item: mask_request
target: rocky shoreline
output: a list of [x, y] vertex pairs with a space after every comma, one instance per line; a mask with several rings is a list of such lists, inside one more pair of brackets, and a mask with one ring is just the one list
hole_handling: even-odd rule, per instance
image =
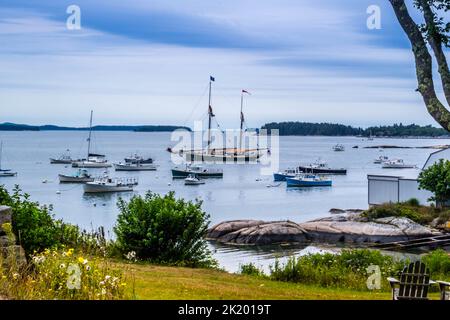
[[312, 243], [323, 243], [374, 244], [408, 240], [437, 235], [438, 231], [416, 223], [408, 218], [388, 217], [369, 221], [361, 215], [362, 210], [345, 210], [333, 209], [329, 211], [334, 215], [302, 223], [298, 223], [290, 221], [275, 221], [267, 222], [259, 220], [238, 220], [221, 222], [208, 230], [207, 239], [225, 244], [240, 245], [262, 245]]

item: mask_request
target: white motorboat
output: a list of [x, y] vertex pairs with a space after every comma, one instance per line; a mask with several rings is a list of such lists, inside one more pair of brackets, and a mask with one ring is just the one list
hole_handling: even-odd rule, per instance
[[345, 151], [345, 149], [344, 145], [340, 144], [336, 144], [332, 149], [337, 152]]
[[62, 183], [81, 183], [92, 182], [95, 180], [89, 172], [85, 169], [79, 169], [75, 174], [71, 175], [67, 175], [59, 174], [59, 181]]
[[416, 165], [411, 164], [407, 164], [401, 159], [397, 159], [393, 160], [389, 160], [389, 161], [383, 163], [382, 168], [387, 169], [409, 169], [416, 168]]
[[172, 171], [172, 176], [174, 179], [181, 178], [186, 178], [191, 174], [195, 174], [197, 177], [202, 178], [223, 178], [223, 169], [206, 168], [199, 166], [195, 166], [187, 165], [184, 167], [176, 167], [172, 168], [171, 173]]
[[104, 178], [98, 179], [92, 182], [87, 182], [83, 187], [85, 193], [101, 193], [118, 192], [122, 192], [133, 191], [134, 187], [138, 184], [137, 180], [133, 178], [124, 179], [120, 178], [112, 178], [106, 177]]
[[204, 183], [206, 182], [201, 179], [195, 174], [189, 174], [187, 178], [185, 178], [185, 185], [197, 185], [206, 184]]
[[381, 164], [386, 162], [390, 160], [389, 159], [387, 156], [380, 156], [379, 158], [374, 160], [374, 164]]
[[143, 164], [151, 164], [153, 163], [153, 159], [151, 157], [147, 158], [145, 158], [142, 156], [136, 153], [135, 154], [125, 158], [124, 160], [127, 164], [129, 163], [134, 164], [138, 163]]
[[[69, 154], [65, 153], [67, 154], [63, 154], [57, 158], [50, 158], [50, 163], [53, 164], [70, 164], [74, 161]], [[67, 152], [69, 151], [68, 149]]]
[[116, 163], [115, 162], [114, 167], [116, 171], [153, 171], [157, 170], [157, 166], [154, 164], [150, 163], [144, 164], [139, 162], [135, 163], [128, 162], [130, 163]]
[[3, 142], [0, 142], [0, 177], [13, 177], [17, 175], [17, 172], [14, 172], [10, 169], [2, 169], [2, 158], [3, 146]]
[[87, 159], [84, 159], [72, 162], [72, 167], [81, 168], [105, 168], [113, 166], [106, 160], [105, 155], [99, 154], [91, 153], [91, 149], [92, 127], [92, 123], [93, 111], [91, 110], [90, 120], [89, 135], [87, 140], [88, 142], [88, 148]]

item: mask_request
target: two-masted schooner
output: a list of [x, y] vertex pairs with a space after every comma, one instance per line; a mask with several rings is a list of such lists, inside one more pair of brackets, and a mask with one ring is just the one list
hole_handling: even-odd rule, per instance
[[225, 147], [214, 147], [212, 144], [212, 139], [211, 130], [213, 118], [215, 117], [212, 106], [212, 83], [215, 82], [215, 78], [210, 75], [209, 87], [208, 110], [208, 121], [207, 142], [206, 146], [201, 149], [185, 149], [173, 150], [172, 148], [168, 148], [169, 152], [177, 154], [184, 158], [188, 162], [199, 162], [222, 163], [243, 163], [256, 162], [266, 153], [271, 152], [266, 148], [245, 148], [243, 144], [244, 136], [244, 127], [245, 119], [243, 111], [244, 99], [244, 95], [250, 93], [245, 90], [241, 90], [240, 128], [239, 137], [239, 142], [238, 147], [227, 148]]

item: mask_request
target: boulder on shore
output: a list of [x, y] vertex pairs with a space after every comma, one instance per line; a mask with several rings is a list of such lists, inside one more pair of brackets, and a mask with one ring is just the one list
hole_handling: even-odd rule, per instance
[[223, 222], [211, 228], [208, 232], [207, 239], [217, 241], [223, 243], [249, 245], [265, 245], [285, 243], [301, 243], [309, 241], [307, 233], [299, 224], [289, 221], [284, 221], [268, 222], [253, 220], [237, 220]]
[[426, 227], [416, 223], [408, 218], [400, 217], [389, 217], [377, 219], [373, 221], [362, 221], [356, 217], [352, 216], [336, 216], [318, 219], [300, 224], [306, 231], [313, 241], [324, 242], [338, 242], [361, 243], [380, 243], [409, 240], [433, 235], [432, 231]]
[[392, 217], [382, 218], [371, 221], [366, 221], [357, 214], [336, 215], [299, 224], [289, 221], [266, 222], [257, 220], [245, 220], [227, 221], [217, 224], [208, 231], [207, 239], [230, 244], [263, 245], [286, 243], [303, 243], [308, 241], [330, 243], [342, 242], [351, 243], [382, 243], [407, 240], [424, 237], [428, 237], [434, 235], [431, 229], [416, 223], [408, 218]]

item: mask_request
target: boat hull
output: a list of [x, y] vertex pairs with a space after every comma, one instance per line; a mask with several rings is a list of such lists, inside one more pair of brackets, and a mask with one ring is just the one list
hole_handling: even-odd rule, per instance
[[112, 166], [111, 164], [107, 163], [88, 162], [73, 162], [72, 165], [72, 167], [79, 168], [107, 168]]
[[190, 174], [194, 174], [199, 177], [202, 178], [223, 178], [223, 172], [215, 171], [196, 171], [190, 170], [172, 169], [172, 177], [175, 178], [187, 178]]
[[347, 170], [345, 169], [341, 169], [323, 168], [319, 168], [304, 166], [300, 166], [298, 170], [307, 173], [319, 174], [338, 175], [345, 175], [347, 174]]
[[2, 171], [4, 172], [0, 172], [0, 177], [13, 177], [17, 175], [17, 173], [15, 172], [8, 172]]
[[60, 174], [59, 177], [59, 181], [62, 183], [82, 183], [93, 182], [94, 180], [94, 178], [83, 177], [79, 177], [63, 175]]
[[275, 183], [276, 182], [286, 181], [287, 178], [291, 178], [295, 177], [295, 174], [290, 175], [292, 174], [278, 173], [274, 173], [273, 175]]
[[196, 153], [186, 152], [184, 155], [185, 160], [188, 162], [198, 162], [221, 163], [249, 163], [256, 162], [262, 157], [258, 154], [233, 155], [228, 154], [222, 155], [223, 154], [212, 155], [214, 154]]
[[413, 169], [417, 167], [413, 165], [412, 165], [383, 165], [382, 168], [387, 169]]
[[85, 194], [86, 193], [100, 193], [121, 192], [126, 192], [133, 191], [133, 186], [129, 185], [118, 186], [112, 185], [105, 185], [97, 184], [87, 183], [83, 186]]
[[141, 165], [135, 166], [137, 165], [128, 165], [114, 164], [115, 171], [156, 171], [157, 169], [157, 167], [156, 166], [151, 164]]
[[74, 161], [70, 160], [66, 160], [56, 159], [50, 158], [50, 163], [53, 164], [70, 164]]
[[315, 181], [301, 180], [292, 178], [288, 178], [286, 179], [287, 183], [287, 186], [290, 187], [327, 187], [332, 186], [332, 180]]

